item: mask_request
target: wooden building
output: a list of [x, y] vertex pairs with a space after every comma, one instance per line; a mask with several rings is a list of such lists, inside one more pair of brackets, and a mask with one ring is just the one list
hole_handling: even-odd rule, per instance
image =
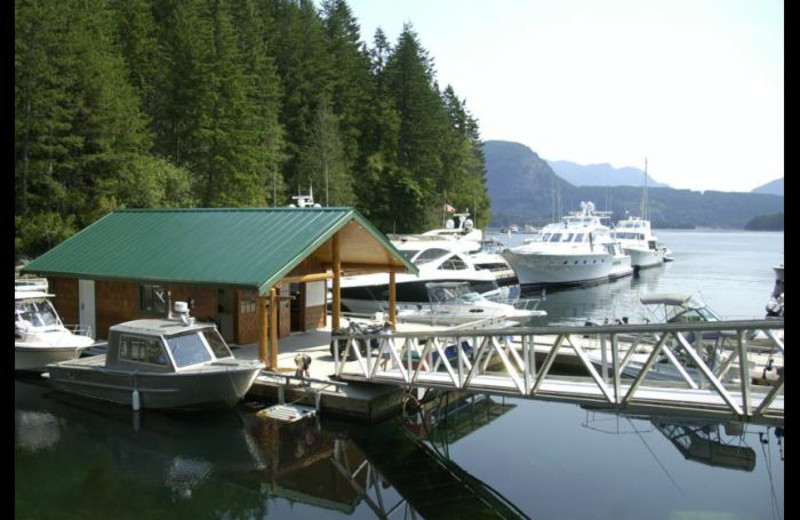
[[353, 208], [221, 208], [217, 209], [175, 209], [123, 210], [112, 212], [28, 264], [21, 272], [49, 278], [55, 306], [64, 321], [91, 328], [96, 338], [105, 338], [110, 326], [128, 320], [167, 314], [175, 301], [188, 301], [193, 316], [202, 321], [214, 320], [227, 341], [240, 344], [260, 343], [264, 361], [277, 360], [277, 348], [266, 358], [268, 334], [271, 344], [293, 332], [324, 327], [328, 302], [328, 280], [332, 281], [332, 326], [339, 326], [339, 280], [341, 276], [384, 271], [394, 287], [394, 272], [417, 272], [415, 267], [392, 245], [388, 238]]

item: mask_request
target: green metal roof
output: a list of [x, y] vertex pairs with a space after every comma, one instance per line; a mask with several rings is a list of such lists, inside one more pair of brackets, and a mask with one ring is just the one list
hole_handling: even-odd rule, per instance
[[355, 262], [362, 264], [389, 265], [417, 274], [417, 269], [391, 243], [386, 237], [354, 208], [243, 208], [122, 210], [110, 213], [28, 264], [22, 271], [45, 276], [58, 276], [88, 279], [110, 279], [236, 286], [265, 292], [311, 254], [317, 252], [338, 231], [344, 229], [341, 250], [342, 263]]

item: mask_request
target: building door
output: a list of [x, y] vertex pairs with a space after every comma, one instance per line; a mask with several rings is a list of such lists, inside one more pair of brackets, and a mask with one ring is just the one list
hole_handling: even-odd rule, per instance
[[234, 332], [234, 325], [235, 295], [233, 289], [225, 288], [219, 288], [217, 292], [217, 318], [218, 330], [226, 341], [231, 342], [238, 342]]
[[79, 321], [81, 329], [89, 336], [96, 338], [96, 323], [95, 300], [95, 282], [92, 280], [79, 280]]

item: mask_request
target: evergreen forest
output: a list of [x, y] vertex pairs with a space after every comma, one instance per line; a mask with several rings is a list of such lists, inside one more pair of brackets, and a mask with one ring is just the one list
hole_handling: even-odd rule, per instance
[[393, 42], [380, 29], [366, 38], [346, 0], [160, 0], [15, 0], [14, 42], [15, 154], [15, 254], [35, 257], [116, 208], [195, 207], [267, 207], [288, 205], [293, 195], [312, 193], [322, 206], [354, 206], [385, 233], [417, 232], [441, 225], [443, 203], [471, 211], [479, 228], [487, 226], [490, 218], [483, 154], [478, 124], [452, 86], [438, 85], [434, 61], [409, 22]]

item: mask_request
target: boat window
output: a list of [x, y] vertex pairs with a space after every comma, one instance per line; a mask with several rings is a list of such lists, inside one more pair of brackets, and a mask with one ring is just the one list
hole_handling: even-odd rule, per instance
[[414, 256], [420, 251], [417, 250], [400, 250], [400, 251], [403, 255], [403, 256], [409, 260], [413, 260]]
[[562, 234], [560, 233], [555, 233], [551, 236], [550, 241], [553, 242], [560, 242], [561, 240]]
[[162, 348], [160, 339], [156, 338], [143, 338], [123, 335], [120, 340], [120, 359], [124, 360], [165, 366], [168, 364], [166, 356]]
[[444, 255], [449, 253], [446, 249], [433, 248], [421, 252], [418, 257], [413, 261], [417, 265], [421, 265], [432, 261], [442, 257]]
[[464, 261], [460, 257], [454, 256], [443, 263], [441, 267], [442, 269], [451, 270], [461, 270], [468, 269], [468, 267]]
[[705, 317], [695, 309], [690, 309], [678, 315], [668, 321], [673, 322], [702, 322], [707, 321]]
[[550, 233], [546, 233], [542, 236], [541, 240], [544, 242], [548, 242], [551, 236], [551, 234]]
[[44, 300], [30, 300], [15, 303], [15, 322], [22, 320], [31, 326], [36, 327], [41, 327], [56, 326], [60, 324], [59, 320], [55, 311], [48, 301]]
[[576, 235], [575, 238], [574, 242], [578, 243], [584, 241], [585, 234], [581, 233], [580, 233]]
[[205, 329], [203, 333], [214, 354], [218, 359], [230, 357], [234, 356], [216, 329]]
[[566, 234], [562, 241], [565, 242], [570, 242], [572, 239], [574, 234], [572, 233], [568, 233], [570, 234]]
[[180, 368], [212, 360], [211, 354], [207, 348], [205, 343], [199, 333], [196, 331], [190, 333], [167, 338], [167, 343], [177, 368]]

